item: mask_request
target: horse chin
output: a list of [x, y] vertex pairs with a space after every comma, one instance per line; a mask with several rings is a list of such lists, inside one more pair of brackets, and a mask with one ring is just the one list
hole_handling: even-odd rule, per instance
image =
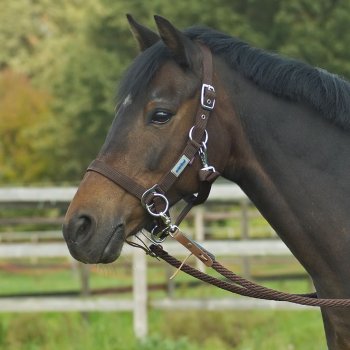
[[124, 229], [123, 227], [119, 227], [112, 235], [109, 240], [105, 246], [103, 251], [99, 259], [98, 263], [110, 263], [118, 259], [121, 253], [124, 242]]

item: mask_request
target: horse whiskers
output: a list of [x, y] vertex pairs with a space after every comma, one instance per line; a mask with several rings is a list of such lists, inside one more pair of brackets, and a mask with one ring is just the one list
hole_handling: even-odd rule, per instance
[[117, 272], [117, 270], [115, 266], [113, 265], [96, 265], [95, 267], [95, 271], [105, 277], [112, 277], [116, 276]]
[[[157, 243], [153, 241], [150, 237], [141, 230], [134, 236], [137, 239], [141, 242], [143, 246], [139, 245], [138, 243], [126, 240], [127, 243], [132, 246], [143, 249], [146, 253], [146, 254], [150, 255], [154, 257], [158, 260], [160, 260], [149, 248], [145, 242], [138, 236], [138, 234], [142, 234], [145, 238], [153, 244], [157, 244]], [[182, 262], [181, 264], [176, 270], [169, 278], [169, 280], [171, 280], [175, 278], [183, 266], [186, 262], [193, 254], [191, 252]]]
[[144, 233], [143, 230], [142, 230], [133, 236], [143, 244], [141, 245], [135, 242], [125, 239], [125, 242], [131, 246], [144, 250], [146, 254], [151, 256], [157, 258], [157, 260], [160, 260], [157, 256], [156, 257], [152, 251], [151, 251], [147, 245], [138, 235], [139, 234], [141, 234], [148, 240], [153, 244], [158, 244], [155, 242]]

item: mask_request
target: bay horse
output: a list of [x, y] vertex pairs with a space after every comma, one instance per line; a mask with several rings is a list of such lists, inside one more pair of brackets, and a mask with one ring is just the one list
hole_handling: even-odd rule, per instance
[[[134, 180], [144, 188], [152, 188], [176, 163], [181, 169], [181, 173], [166, 194], [170, 205], [199, 190], [198, 169], [202, 167], [199, 157], [180, 163], [178, 159], [188, 139], [200, 98], [203, 72], [201, 45], [210, 50], [213, 61], [213, 82], [216, 94], [216, 103], [206, 127], [208, 162], [225, 178], [238, 184], [248, 196], [311, 276], [319, 298], [350, 298], [350, 180], [350, 84], [345, 79], [318, 68], [253, 47], [238, 39], [208, 28], [192, 27], [182, 32], [161, 16], [155, 16], [158, 34], [127, 17], [141, 51], [125, 74], [119, 89], [117, 112], [104, 144], [96, 159]], [[150, 216], [135, 196], [96, 171], [87, 171], [67, 212], [63, 229], [64, 236], [72, 256], [85, 263], [110, 263], [119, 257], [125, 240], [150, 223]], [[350, 349], [350, 308], [321, 308], [329, 349]]]

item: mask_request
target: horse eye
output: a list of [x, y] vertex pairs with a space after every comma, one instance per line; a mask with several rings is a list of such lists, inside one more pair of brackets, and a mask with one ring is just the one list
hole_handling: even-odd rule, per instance
[[151, 118], [151, 122], [155, 124], [164, 124], [168, 122], [170, 120], [173, 115], [172, 113], [166, 111], [158, 110], [153, 113]]

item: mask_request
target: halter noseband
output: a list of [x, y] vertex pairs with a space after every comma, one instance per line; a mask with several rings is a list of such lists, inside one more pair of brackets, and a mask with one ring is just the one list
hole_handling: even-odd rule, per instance
[[[179, 224], [193, 206], [204, 202], [207, 198], [211, 189], [211, 185], [219, 175], [213, 166], [208, 165], [206, 144], [208, 139], [208, 134], [206, 130], [207, 123], [211, 112], [214, 108], [215, 104], [215, 90], [212, 84], [212, 56], [210, 50], [205, 46], [199, 44], [202, 55], [202, 61], [203, 73], [199, 107], [198, 107], [193, 127], [189, 130], [189, 138], [185, 147], [182, 153], [173, 166], [170, 171], [166, 173], [160, 181], [149, 189], [145, 188], [128, 176], [121, 173], [106, 163], [96, 158], [89, 166], [87, 171], [93, 171], [102, 175], [121, 187], [125, 190], [139, 199], [142, 205], [147, 211], [152, 216], [156, 219], [158, 228], [162, 228], [156, 233], [152, 232], [152, 239], [158, 242], [164, 240], [169, 234], [172, 228]], [[198, 153], [203, 166], [199, 171], [200, 186], [198, 194], [185, 199], [188, 204], [181, 213], [176, 221], [175, 225], [172, 225], [168, 214], [169, 202], [166, 196], [167, 193], [185, 169], [192, 161]]]

